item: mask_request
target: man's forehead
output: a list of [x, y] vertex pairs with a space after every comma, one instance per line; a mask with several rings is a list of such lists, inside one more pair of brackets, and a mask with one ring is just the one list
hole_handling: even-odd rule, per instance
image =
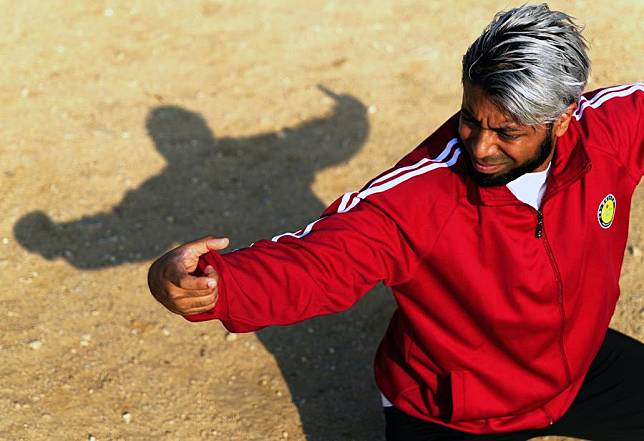
[[494, 119], [495, 125], [517, 129], [527, 127], [518, 121], [511, 115], [503, 109], [479, 86], [474, 86], [468, 85], [463, 88], [463, 94], [461, 110], [465, 115], [477, 120], [479, 115], [487, 119]]

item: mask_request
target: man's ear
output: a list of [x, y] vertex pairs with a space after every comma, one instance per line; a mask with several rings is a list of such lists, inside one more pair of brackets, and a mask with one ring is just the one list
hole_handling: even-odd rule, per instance
[[562, 136], [566, 132], [573, 117], [573, 113], [577, 107], [577, 102], [574, 102], [566, 108], [565, 112], [555, 121], [553, 133], [558, 137]]

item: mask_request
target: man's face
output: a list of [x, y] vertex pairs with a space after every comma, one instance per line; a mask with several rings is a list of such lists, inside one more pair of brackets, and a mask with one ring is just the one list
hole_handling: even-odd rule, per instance
[[552, 133], [552, 125], [521, 125], [501, 111], [479, 86], [465, 84], [459, 122], [459, 134], [468, 154], [471, 176], [482, 186], [504, 185], [526, 173], [545, 170], [553, 156], [554, 137]]

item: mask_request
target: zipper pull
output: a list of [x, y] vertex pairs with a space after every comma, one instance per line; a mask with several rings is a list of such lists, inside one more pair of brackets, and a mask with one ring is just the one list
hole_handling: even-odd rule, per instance
[[543, 236], [543, 213], [539, 210], [537, 210], [537, 223], [536, 227], [535, 236], [538, 240], [539, 239]]

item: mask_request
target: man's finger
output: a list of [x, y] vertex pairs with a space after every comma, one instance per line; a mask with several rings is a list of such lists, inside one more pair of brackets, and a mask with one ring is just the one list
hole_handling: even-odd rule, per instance
[[217, 278], [215, 273], [207, 277], [201, 277], [193, 276], [186, 274], [179, 278], [177, 286], [183, 290], [192, 292], [197, 291], [206, 290], [211, 291], [216, 288], [217, 284]]
[[175, 249], [175, 253], [184, 271], [188, 272], [192, 272], [196, 269], [200, 256], [209, 252], [210, 251], [217, 251], [223, 249], [228, 246], [229, 242], [228, 238], [216, 238], [212, 236], [208, 236], [183, 245]]
[[212, 305], [215, 303], [217, 296], [214, 292], [209, 292], [201, 295], [197, 297], [187, 297], [180, 299], [176, 299], [176, 306], [179, 310], [184, 311], [190, 310], [194, 308], [200, 307], [204, 307]]
[[211, 236], [208, 236], [186, 244], [182, 246], [184, 254], [187, 257], [197, 258], [202, 255], [210, 251], [218, 251], [227, 247], [229, 243], [228, 238], [219, 238]]
[[184, 316], [197, 314], [202, 313], [204, 313], [210, 311], [214, 308], [215, 304], [216, 303], [212, 303], [212, 305], [205, 306], [191, 309], [186, 311], [181, 312], [180, 314]]
[[211, 294], [211, 295], [196, 298], [192, 298], [184, 303], [178, 305], [178, 309], [180, 310], [182, 315], [188, 315], [202, 312], [206, 312], [211, 310], [215, 307], [217, 299], [216, 295]]

